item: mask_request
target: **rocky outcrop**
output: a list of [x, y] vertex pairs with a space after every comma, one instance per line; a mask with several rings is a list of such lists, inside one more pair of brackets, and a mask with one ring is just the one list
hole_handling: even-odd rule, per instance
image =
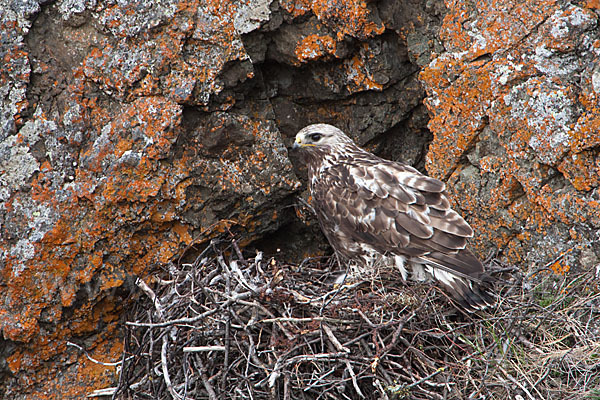
[[455, 200], [478, 233], [473, 245], [480, 254], [500, 254], [506, 261], [520, 265], [523, 269], [540, 267], [547, 263], [556, 271], [563, 273], [573, 267], [589, 269], [598, 264], [600, 255], [600, 195], [599, 190], [600, 154], [600, 90], [600, 43], [598, 33], [598, 7], [591, 1], [587, 7], [567, 2], [554, 1], [523, 4], [511, 1], [487, 6], [474, 2], [454, 2], [446, 16], [440, 34], [445, 49], [420, 74], [428, 92], [426, 103], [432, 117], [429, 126], [434, 136], [427, 159], [427, 169], [433, 175], [450, 183]]
[[[486, 6], [473, 2], [269, 0], [222, 1], [204, 0], [95, 0], [21, 1], [0, 0], [0, 130], [0, 398], [80, 398], [95, 388], [112, 384], [116, 370], [93, 362], [69, 342], [76, 343], [100, 361], [116, 361], [120, 355], [123, 312], [130, 306], [133, 277], [150, 275], [174, 259], [193, 256], [202, 242], [223, 234], [235, 234], [243, 244], [286, 249], [299, 256], [323, 249], [324, 242], [315, 226], [305, 228], [293, 212], [304, 172], [285, 148], [300, 127], [315, 122], [333, 123], [352, 135], [358, 142], [385, 157], [406, 160], [453, 184], [453, 197], [478, 232], [474, 249], [482, 256], [493, 250], [507, 261], [541, 265], [562, 255], [560, 268], [573, 265], [588, 267], [598, 262], [598, 197], [597, 18], [594, 7], [553, 1], [525, 6], [508, 2]], [[430, 139], [426, 95], [433, 141], [425, 164], [425, 150]]]

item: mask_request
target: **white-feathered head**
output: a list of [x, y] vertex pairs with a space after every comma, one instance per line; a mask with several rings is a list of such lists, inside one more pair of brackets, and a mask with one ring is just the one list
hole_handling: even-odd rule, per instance
[[331, 125], [325, 124], [313, 124], [302, 129], [297, 133], [293, 147], [305, 149], [331, 147], [336, 145], [353, 144], [355, 143], [343, 132], [339, 129]]

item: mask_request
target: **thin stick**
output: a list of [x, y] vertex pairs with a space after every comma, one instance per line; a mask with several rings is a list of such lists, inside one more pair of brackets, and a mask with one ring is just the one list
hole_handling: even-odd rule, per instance
[[308, 322], [327, 322], [345, 324], [354, 324], [356, 321], [338, 319], [326, 317], [319, 316], [317, 317], [298, 318], [290, 317], [283, 317], [262, 319], [262, 320], [256, 322], [257, 324], [262, 323], [285, 322], [307, 323]]
[[357, 378], [355, 373], [349, 361], [348, 360], [344, 360], [346, 367], [346, 368], [350, 374], [354, 388], [357, 393], [361, 398], [365, 398], [364, 394], [361, 391], [358, 385]]
[[163, 310], [159, 300], [154, 292], [142, 279], [138, 277], [135, 282], [135, 283], [152, 301], [159, 316], [160, 317], [164, 316], [163, 315]]
[[[338, 339], [335, 336], [333, 332], [329, 326], [325, 324], [322, 324], [323, 331], [325, 332], [327, 336], [334, 346], [338, 351], [343, 352], [347, 354], [351, 352], [349, 349], [342, 346]], [[351, 377], [354, 388], [357, 393], [361, 398], [365, 398], [364, 394], [361, 391], [357, 381], [356, 375], [353, 368], [348, 360], [344, 360], [347, 369]]]
[[320, 353], [308, 355], [301, 355], [290, 358], [285, 361], [284, 365], [288, 365], [298, 363], [300, 362], [315, 361], [327, 359], [335, 359], [342, 358], [347, 356], [347, 352], [339, 352], [335, 353]]
[[206, 370], [200, 357], [197, 357], [196, 359], [199, 365], [200, 369], [200, 373], [201, 379], [206, 390], [208, 394], [210, 400], [218, 400], [218, 398], [215, 391], [206, 375]]
[[[409, 389], [419, 385], [430, 379], [434, 377], [440, 373], [445, 371], [447, 367], [441, 367], [437, 369], [437, 370], [430, 374], [411, 384], [407, 385], [403, 385], [402, 384], [401, 389]], [[476, 356], [481, 354], [481, 351], [477, 351], [464, 357], [458, 361], [458, 364], [462, 363]]]
[[170, 377], [168, 369], [168, 359], [167, 355], [168, 343], [168, 339], [167, 335], [163, 335], [162, 347], [161, 352], [161, 364], [162, 368], [163, 378], [167, 387], [167, 389], [174, 399], [183, 399], [183, 397], [178, 394], [173, 387]]
[[376, 379], [374, 382], [375, 385], [378, 389], [380, 393], [383, 397], [381, 397], [385, 400], [389, 400], [389, 395], [388, 397], [387, 392], [383, 387], [379, 379]]
[[329, 326], [325, 324], [322, 324], [322, 327], [328, 337], [338, 351], [346, 353], [350, 353], [349, 349], [342, 346], [342, 345], [333, 333], [333, 332]]
[[500, 366], [498, 366], [499, 370], [502, 371], [507, 378], [514, 383], [525, 392], [530, 400], [536, 400], [530, 392], [526, 389], [524, 385], [519, 382]]
[[220, 351], [224, 351], [226, 350], [225, 346], [221, 346], [215, 345], [213, 346], [193, 346], [183, 347], [183, 352], [190, 352], [188, 353], [195, 352], [201, 352]]
[[[111, 367], [118, 366], [123, 364], [123, 360], [116, 362], [102, 362], [98, 360], [95, 359], [89, 355], [87, 351], [80, 346], [74, 343], [67, 341], [66, 344], [67, 346], [71, 346], [75, 347], [84, 353], [84, 354], [88, 359], [94, 363], [105, 366]], [[128, 360], [134, 357], [129, 357], [127, 360]]]

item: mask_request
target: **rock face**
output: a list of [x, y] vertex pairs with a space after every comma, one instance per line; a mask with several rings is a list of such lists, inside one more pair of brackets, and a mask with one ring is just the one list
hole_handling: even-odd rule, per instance
[[598, 3], [588, 1], [588, 8], [568, 2], [552, 1], [523, 4], [509, 1], [486, 5], [468, 1], [451, 3], [439, 35], [445, 48], [420, 74], [428, 93], [426, 103], [432, 117], [429, 126], [434, 135], [426, 163], [431, 175], [450, 182], [455, 200], [474, 227], [477, 235], [473, 245], [480, 255], [498, 252], [509, 262], [519, 264], [521, 268], [540, 267], [547, 263], [559, 273], [573, 267], [590, 268], [597, 264], [600, 256], [600, 194], [598, 190], [600, 173], [600, 38], [598, 34]]
[[[246, 244], [286, 225], [286, 231], [301, 233], [284, 241], [302, 251], [302, 229], [292, 207], [301, 185], [291, 165], [284, 142], [308, 122], [332, 122], [353, 133], [362, 142], [392, 153], [404, 136], [416, 146], [401, 153], [417, 161], [428, 138], [422, 88], [417, 79], [418, 65], [411, 61], [405, 40], [407, 19], [384, 20], [377, 5], [356, 1], [292, 1], [106, 0], [14, 1], [0, 0], [0, 23], [2, 27], [0, 78], [0, 232], [0, 398], [80, 398], [95, 388], [113, 384], [115, 368], [93, 363], [69, 341], [89, 350], [91, 356], [102, 361], [116, 361], [123, 347], [118, 338], [134, 276], [146, 276], [211, 237], [233, 231]], [[386, 5], [392, 19], [401, 12]], [[406, 128], [411, 134], [397, 135]]]
[[144, 277], [177, 258], [196, 251], [200, 243], [218, 235], [233, 233], [243, 242], [292, 248], [298, 255], [316, 250], [325, 239], [314, 240], [317, 228], [305, 229], [292, 208], [301, 189], [302, 170], [285, 148], [297, 131], [309, 123], [324, 122], [338, 125], [361, 144], [387, 158], [400, 159], [422, 166], [430, 136], [424, 98], [431, 117], [429, 127], [435, 136], [425, 165], [430, 173], [451, 183], [456, 201], [478, 232], [474, 249], [482, 256], [492, 249], [509, 261], [540, 265], [564, 253], [560, 266], [597, 264], [600, 209], [598, 201], [599, 149], [597, 91], [600, 85], [596, 10], [568, 3], [546, 2], [525, 6], [508, 1], [487, 6], [475, 2], [320, 0], [128, 0], [30, 0], [22, 1], [0, 0], [0, 325], [0, 398], [80, 398], [94, 389], [114, 384], [116, 369], [92, 362], [68, 341], [87, 349], [92, 358], [116, 362], [123, 348], [119, 336], [134, 276]]

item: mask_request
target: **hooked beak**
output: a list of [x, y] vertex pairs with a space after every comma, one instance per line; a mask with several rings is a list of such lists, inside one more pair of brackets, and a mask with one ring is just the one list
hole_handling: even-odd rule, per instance
[[301, 138], [296, 138], [296, 139], [292, 147], [292, 149], [297, 150], [295, 149], [299, 149], [304, 146], [302, 146]]

